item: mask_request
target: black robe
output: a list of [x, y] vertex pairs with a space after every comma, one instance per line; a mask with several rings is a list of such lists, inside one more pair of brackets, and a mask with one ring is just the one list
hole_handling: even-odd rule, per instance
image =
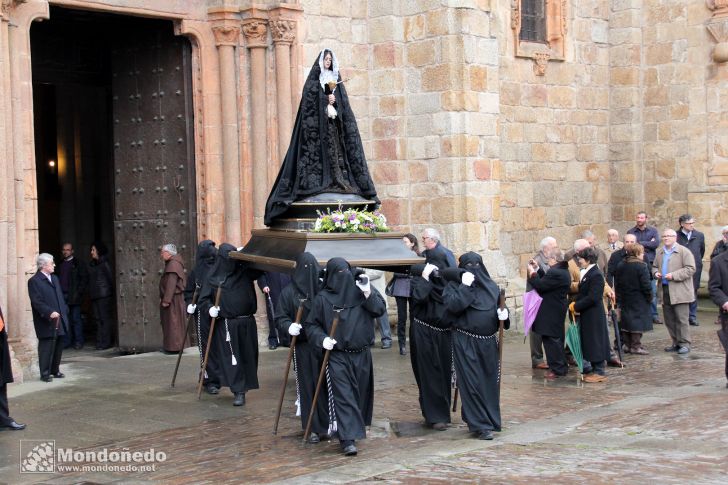
[[[452, 337], [455, 369], [462, 402], [462, 420], [468, 424], [470, 432], [501, 431], [498, 337], [499, 321], [497, 315], [499, 288], [488, 276], [480, 258], [476, 253], [466, 253], [460, 257], [460, 268], [466, 268], [475, 275], [475, 282], [469, 287], [459, 283], [450, 282], [443, 292], [443, 299], [448, 311], [454, 315]], [[475, 271], [469, 266], [474, 262], [479, 266]], [[509, 328], [510, 323], [508, 319], [504, 323], [504, 328]]]
[[652, 294], [651, 289], [651, 278], [649, 269], [642, 259], [628, 257], [619, 263], [615, 274], [616, 290], [616, 300], [620, 310], [620, 327], [622, 331], [642, 333], [653, 329], [651, 309]]
[[571, 279], [566, 262], [562, 262], [550, 268], [545, 274], [541, 268], [533, 278], [529, 278], [529, 283], [543, 299], [533, 324], [533, 330], [540, 335], [558, 338], [563, 342], [565, 335], [564, 323], [568, 306], [567, 296], [571, 285]]
[[373, 409], [373, 369], [370, 348], [375, 338], [372, 320], [384, 314], [386, 310], [386, 305], [382, 296], [372, 286], [369, 298], [365, 298], [354, 284], [353, 276], [348, 269], [338, 273], [339, 277], [334, 280], [332, 268], [338, 266], [341, 270], [341, 262], [349, 266], [342, 258], [333, 258], [327, 265], [327, 274], [324, 284], [324, 288], [314, 299], [312, 308], [304, 324], [309, 341], [318, 348], [322, 348], [323, 339], [330, 334], [335, 314], [334, 308], [340, 309], [338, 326], [332, 338], [338, 342], [330, 353], [328, 373], [331, 383], [334, 411], [339, 440], [353, 440], [366, 438], [366, 426], [371, 424]]
[[603, 274], [597, 266], [593, 266], [583, 277], [579, 284], [579, 291], [575, 303], [575, 311], [579, 313], [580, 331], [582, 350], [584, 360], [594, 363], [605, 361], [610, 358], [610, 349], [608, 329], [603, 303], [603, 294], [605, 282]]
[[421, 276], [422, 265], [416, 265], [412, 270], [414, 276], [411, 282], [411, 304], [412, 324], [410, 328], [410, 358], [419, 393], [419, 402], [422, 414], [427, 424], [451, 422], [450, 412], [452, 379], [452, 346], [450, 326], [451, 320], [443, 302], [442, 294], [445, 284], [440, 276], [430, 275], [430, 282]]
[[317, 194], [328, 192], [339, 192], [359, 195], [378, 203], [375, 187], [369, 173], [357, 124], [349, 102], [344, 82], [335, 88], [337, 118], [332, 120], [327, 116], [328, 94], [318, 81], [321, 70], [317, 58], [304, 85], [300, 103], [288, 150], [266, 204], [264, 222], [269, 226], [274, 219], [284, 214], [292, 203]]
[[[314, 256], [309, 253], [303, 253], [296, 258], [296, 270], [293, 276], [292, 283], [284, 287], [280, 294], [276, 311], [276, 323], [279, 335], [290, 337], [288, 331], [290, 326], [295, 320], [299, 307], [303, 304], [303, 309], [299, 325], [305, 322], [311, 310], [313, 299], [319, 290], [318, 274], [320, 269]], [[296, 382], [297, 395], [300, 407], [302, 429], [305, 430], [323, 358], [322, 349], [310, 342], [305, 329], [302, 329], [296, 339], [294, 354], [294, 370]], [[311, 431], [320, 435], [328, 434], [329, 421], [328, 398], [328, 388], [322, 386], [313, 417]]]
[[248, 267], [245, 263], [229, 258], [229, 252], [236, 248], [229, 244], [221, 244], [216, 262], [203, 285], [200, 295], [200, 307], [207, 308], [214, 305], [217, 289], [221, 286], [220, 311], [215, 327], [212, 331], [210, 357], [208, 361], [208, 382], [212, 375], [217, 376], [220, 385], [229, 387], [233, 393], [259, 388], [257, 375], [258, 357], [258, 348], [257, 329], [254, 315], [257, 309], [254, 281], [263, 273]]

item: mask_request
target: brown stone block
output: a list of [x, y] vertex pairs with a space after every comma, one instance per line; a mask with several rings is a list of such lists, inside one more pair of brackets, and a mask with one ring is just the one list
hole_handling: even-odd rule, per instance
[[484, 160], [474, 160], [473, 165], [475, 178], [479, 180], [491, 180], [491, 174], [492, 176], [491, 167], [491, 160]]
[[404, 119], [391, 117], [386, 118], [375, 118], [372, 123], [372, 134], [375, 139], [382, 138], [389, 138], [402, 136], [404, 132]]
[[[670, 186], [670, 200], [674, 202], [675, 201], [687, 201], [688, 197], [689, 189], [688, 191], [689, 184], [688, 180], [679, 179], [677, 180], [672, 180], [669, 182]], [[682, 210], [687, 211], [687, 207]]]
[[436, 63], [435, 62], [438, 43], [435, 39], [428, 39], [423, 41], [408, 43], [406, 45], [406, 54], [407, 64], [413, 66], [422, 66]]
[[491, 216], [492, 220], [501, 220], [501, 206], [502, 208], [501, 200], [499, 196], [494, 196], [491, 200]]
[[509, 123], [501, 125], [501, 137], [504, 142], [511, 142], [516, 143], [524, 141], [524, 125], [520, 123]]
[[429, 36], [441, 36], [450, 33], [448, 27], [450, 20], [451, 9], [447, 8], [439, 8], [441, 9], [431, 10], [426, 13], [426, 34]]
[[404, 35], [405, 41], [410, 41], [422, 39], [425, 37], [425, 15], [414, 15], [416, 16], [405, 17], [404, 22]]
[[658, 160], [655, 164], [655, 177], [658, 179], [673, 179], [675, 175], [676, 171], [676, 164], [674, 160]]
[[526, 106], [546, 106], [548, 93], [547, 87], [543, 85], [525, 85], [521, 88], [523, 93], [522, 100], [522, 104]]
[[405, 114], [406, 96], [384, 96], [379, 98], [379, 114], [382, 116], [399, 116]]
[[500, 103], [506, 105], [517, 106], [521, 104], [521, 85], [518, 83], [505, 82], [501, 84], [500, 95]]
[[524, 208], [513, 207], [511, 208], [502, 208], [503, 218], [501, 222], [501, 231], [508, 232], [520, 231], [524, 229], [523, 222], [523, 218]]
[[438, 197], [431, 206], [432, 221], [441, 224], [446, 224], [459, 222], [462, 216], [456, 209], [456, 204], [458, 203], [454, 197]]
[[532, 157], [532, 161], [545, 161], [547, 162], [555, 160], [555, 149], [553, 144], [547, 143], [535, 143], [531, 145]]
[[618, 68], [612, 68], [609, 70], [610, 74], [610, 83], [614, 85], [624, 85], [635, 86], [639, 85], [639, 69], [632, 67], [620, 67]]
[[459, 135], [444, 136], [441, 138], [440, 145], [440, 151], [442, 156], [447, 157], [456, 157], [477, 156], [479, 145], [479, 137], [463, 134], [457, 134]]
[[651, 181], [645, 183], [645, 201], [654, 204], [658, 202], [670, 202], [671, 193], [670, 188], [670, 183], [667, 181]]
[[441, 64], [436, 66], [424, 67], [422, 75], [422, 88], [426, 91], [436, 91], [457, 90], [463, 87], [463, 70], [458, 66], [450, 64]]
[[524, 209], [523, 216], [524, 230], [539, 230], [545, 228], [545, 209], [542, 207], [533, 207]]
[[564, 86], [555, 86], [549, 88], [547, 92], [548, 106], [555, 108], [573, 108], [575, 105], [575, 91], [573, 88]]
[[672, 131], [671, 124], [668, 120], [668, 122], [660, 123], [658, 125], [658, 140], [663, 141], [667, 141], [672, 139]]
[[380, 162], [373, 163], [372, 176], [375, 184], [396, 184], [404, 181], [403, 180], [401, 166], [401, 162]]
[[684, 120], [688, 118], [689, 112], [689, 105], [685, 104], [681, 104], [677, 105], [673, 105], [670, 109], [671, 119], [677, 119]]
[[411, 200], [411, 220], [412, 224], [430, 224], [434, 222], [432, 215], [431, 199], [427, 198], [419, 198]]
[[402, 64], [402, 48], [400, 44], [396, 44], [393, 42], [386, 42], [386, 43], [374, 45], [373, 50], [373, 62], [374, 68], [391, 68], [399, 66]]
[[381, 94], [393, 94], [402, 92], [405, 86], [404, 79], [404, 72], [397, 70], [385, 69], [387, 70], [372, 71], [369, 73], [370, 85], [373, 90]]
[[429, 164], [424, 162], [416, 162], [410, 161], [408, 164], [409, 182], [413, 184], [424, 182], [429, 180], [429, 172], [428, 170]]
[[474, 112], [479, 110], [479, 102], [478, 93], [473, 91], [447, 91], [441, 94], [441, 106], [444, 111], [470, 111]]
[[483, 66], [471, 65], [469, 68], [470, 90], [475, 91], [479, 91], [484, 92], [488, 90], [488, 75], [487, 68]]
[[660, 43], [662, 44], [650, 45], [647, 46], [645, 52], [645, 63], [648, 65], [654, 65], [667, 64], [672, 62], [673, 47], [672, 43]]
[[405, 199], [399, 199], [387, 198], [382, 200], [381, 211], [387, 218], [387, 222], [390, 226], [403, 224], [406, 223], [407, 206], [409, 205], [409, 200]]
[[397, 153], [397, 140], [393, 139], [387, 139], [383, 140], [373, 140], [374, 157], [372, 157], [376, 160], [395, 160], [398, 158]]

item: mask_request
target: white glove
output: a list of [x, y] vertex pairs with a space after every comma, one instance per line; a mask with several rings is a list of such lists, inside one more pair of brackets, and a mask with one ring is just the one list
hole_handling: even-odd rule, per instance
[[337, 341], [328, 337], [325, 337], [322, 343], [322, 347], [327, 350], [333, 350], [334, 346], [337, 342]]
[[242, 252], [244, 248], [245, 247], [239, 247], [237, 248], [236, 249], [237, 252]]
[[506, 308], [500, 309], [502, 308], [498, 308], [497, 311], [498, 318], [500, 321], [504, 321], [508, 319], [509, 315], [508, 309]]
[[303, 327], [299, 323], [293, 322], [289, 327], [288, 331], [291, 336], [297, 336], [299, 335], [302, 328]]
[[192, 313], [193, 315], [196, 309], [196, 305], [194, 304], [189, 304], [187, 307], [187, 313], [191, 315]]
[[364, 275], [360, 275], [357, 279], [355, 284], [362, 292], [366, 294], [371, 292], [371, 287], [368, 276]]
[[438, 268], [437, 266], [429, 263], [427, 263], [424, 268], [422, 273], [422, 277], [426, 280], [429, 281], [429, 277], [432, 272], [439, 269]]
[[470, 286], [474, 283], [475, 278], [473, 274], [469, 272], [464, 272], [461, 279], [462, 283], [466, 286]]
[[220, 310], [220, 307], [218, 306], [213, 306], [209, 309], [209, 313], [210, 317], [215, 318], [217, 318], [219, 314]]

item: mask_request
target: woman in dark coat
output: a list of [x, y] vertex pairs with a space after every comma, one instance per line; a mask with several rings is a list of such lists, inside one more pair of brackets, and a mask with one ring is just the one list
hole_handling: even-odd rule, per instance
[[[393, 280], [391, 284], [392, 292], [391, 296], [395, 297], [397, 308], [398, 317], [397, 326], [397, 333], [399, 345], [400, 355], [406, 355], [406, 325], [408, 317], [408, 309], [410, 306], [411, 281], [412, 277], [410, 273], [393, 273]], [[416, 236], [408, 232], [402, 239], [405, 245], [419, 256], [420, 253]]]
[[529, 264], [529, 283], [543, 299], [533, 325], [533, 330], [543, 337], [543, 343], [550, 371], [546, 372], [545, 377], [551, 379], [565, 375], [569, 372], [564, 349], [565, 330], [564, 323], [568, 306], [567, 296], [570, 288], [571, 279], [568, 269], [568, 262], [564, 261], [560, 249], [556, 254], [548, 260], [550, 268], [547, 273], [536, 264]]
[[[500, 374], [498, 343], [499, 320], [503, 320], [505, 330], [510, 326], [507, 309], [500, 310], [498, 306], [499, 298], [499, 288], [490, 278], [480, 256], [472, 251], [460, 256], [459, 268], [463, 270], [460, 274], [459, 283], [450, 282], [443, 293], [444, 302], [448, 311], [453, 314], [452, 333], [454, 366], [462, 400], [462, 418], [471, 432], [475, 433], [478, 439], [489, 440], [493, 439], [492, 431], [500, 431], [501, 427], [499, 378]], [[450, 280], [457, 270], [445, 270], [446, 276]]]
[[621, 315], [621, 330], [622, 344], [626, 347], [625, 352], [635, 354], [646, 355], [650, 353], [642, 347], [641, 340], [643, 332], [652, 330], [653, 323], [650, 310], [652, 297], [651, 288], [651, 277], [647, 264], [643, 261], [644, 247], [637, 243], [626, 248], [626, 258], [619, 264], [615, 273], [616, 291], [616, 299]]
[[104, 350], [112, 347], [113, 305], [114, 284], [113, 275], [108, 258], [108, 251], [104, 243], [98, 241], [91, 244], [91, 261], [89, 265], [89, 292], [97, 325], [96, 350]]
[[584, 382], [601, 382], [606, 381], [606, 361], [610, 356], [610, 345], [606, 317], [602, 301], [605, 282], [604, 276], [597, 266], [598, 254], [591, 246], [579, 251], [575, 257], [581, 270], [581, 279], [579, 285], [579, 290], [576, 300], [568, 307], [580, 315], [580, 331], [583, 359], [591, 363], [592, 371], [584, 376]]
[[[298, 405], [297, 414], [300, 414], [302, 430], [305, 430], [324, 354], [319, 347], [310, 342], [302, 325], [307, 318], [312, 306], [314, 298], [320, 290], [319, 274], [321, 269], [315, 257], [311, 253], [305, 252], [297, 255], [295, 270], [290, 284], [282, 289], [275, 312], [278, 335], [297, 336], [293, 357]], [[329, 419], [328, 410], [328, 390], [322, 386], [316, 406], [316, 411], [313, 416], [311, 434], [308, 438], [309, 442], [316, 443], [320, 442], [320, 437], [328, 434]], [[300, 321], [295, 321], [299, 306], [303, 306]], [[282, 340], [282, 342], [291, 342], [290, 337]]]
[[8, 343], [8, 334], [2, 310], [0, 307], [0, 430], [6, 428], [12, 430], [21, 430], [25, 428], [25, 424], [17, 423], [9, 414], [9, 408], [7, 396], [7, 384], [14, 382], [11, 364], [10, 351]]

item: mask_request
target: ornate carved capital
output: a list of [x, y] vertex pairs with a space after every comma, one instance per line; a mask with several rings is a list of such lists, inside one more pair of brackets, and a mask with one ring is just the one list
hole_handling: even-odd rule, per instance
[[212, 28], [215, 37], [215, 41], [217, 46], [227, 45], [230, 46], [234, 46], [238, 45], [238, 41], [240, 33], [240, 28], [236, 26], [230, 25], [219, 25]]
[[728, 0], [706, 0], [706, 4], [709, 9], [713, 11], [713, 18], [728, 17]]
[[546, 52], [537, 52], [533, 54], [534, 66], [534, 73], [538, 76], [544, 76], [548, 65], [548, 62], [551, 57], [550, 53]]
[[274, 43], [279, 43], [290, 44], [294, 41], [296, 33], [296, 25], [294, 21], [286, 19], [278, 19], [270, 21], [271, 32]]
[[257, 19], [251, 19], [243, 21], [242, 28], [244, 34], [249, 48], [260, 47], [267, 47], [267, 23], [265, 20]]

